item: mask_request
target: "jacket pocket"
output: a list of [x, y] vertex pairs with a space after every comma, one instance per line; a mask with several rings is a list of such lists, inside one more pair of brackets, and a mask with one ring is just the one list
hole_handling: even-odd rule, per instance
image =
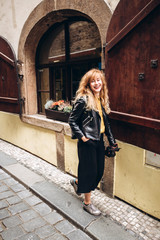
[[85, 120], [83, 120], [82, 124], [84, 128], [89, 122], [91, 122], [93, 119], [93, 117], [88, 116]]

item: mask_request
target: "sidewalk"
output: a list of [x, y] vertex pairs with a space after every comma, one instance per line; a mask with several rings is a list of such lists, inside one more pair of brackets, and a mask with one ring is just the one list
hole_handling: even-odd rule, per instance
[[69, 175], [60, 171], [55, 167], [37, 157], [36, 157], [29, 153], [10, 144], [0, 140], [0, 164], [5, 171], [7, 171], [18, 179], [41, 198], [55, 208], [81, 229], [88, 234], [94, 239], [98, 239], [102, 240], [105, 239], [124, 240], [141, 239], [156, 240], [160, 239], [160, 222], [145, 214], [139, 211], [133, 207], [119, 200], [108, 198], [105, 194], [98, 190], [94, 191], [92, 199], [93, 203], [104, 213], [101, 217], [94, 217], [83, 211], [81, 204], [82, 198], [80, 199], [75, 195], [72, 188], [69, 183], [72, 177]]

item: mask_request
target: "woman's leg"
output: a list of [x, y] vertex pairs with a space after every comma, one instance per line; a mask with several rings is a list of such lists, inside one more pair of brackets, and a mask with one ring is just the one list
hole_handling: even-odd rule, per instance
[[78, 193], [84, 193], [85, 199], [84, 197], [83, 209], [89, 213], [97, 216], [101, 214], [100, 210], [95, 207], [91, 202], [91, 191], [94, 190], [94, 186], [96, 185], [97, 175], [97, 142], [91, 141], [87, 143], [82, 143], [84, 142], [80, 141], [78, 143], [78, 154], [79, 160], [78, 175], [78, 179], [76, 180], [76, 184], [78, 184]]
[[87, 205], [91, 203], [91, 192], [87, 193], [85, 193], [84, 196], [85, 196], [84, 203]]
[[103, 175], [104, 171], [105, 155], [105, 151], [103, 139], [103, 137], [102, 135], [99, 143], [97, 147], [97, 177], [96, 181], [95, 188], [97, 187]]
[[78, 172], [78, 192], [81, 193], [90, 193], [94, 186], [97, 178], [97, 169], [96, 150], [96, 146], [95, 144], [91, 142], [91, 143], [87, 142], [85, 143], [80, 140], [78, 143], [78, 155], [79, 159]]

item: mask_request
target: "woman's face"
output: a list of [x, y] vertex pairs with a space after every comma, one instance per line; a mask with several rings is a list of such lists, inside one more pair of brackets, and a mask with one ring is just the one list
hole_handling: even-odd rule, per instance
[[103, 85], [100, 75], [97, 73], [90, 81], [90, 87], [91, 89], [94, 94], [95, 95], [99, 95], [99, 94], [101, 90]]

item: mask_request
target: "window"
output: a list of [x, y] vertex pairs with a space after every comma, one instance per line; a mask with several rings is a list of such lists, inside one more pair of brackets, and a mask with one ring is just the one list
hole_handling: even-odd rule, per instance
[[38, 110], [39, 113], [44, 113], [45, 111], [44, 106], [47, 100], [51, 99], [56, 100], [70, 100], [74, 97], [79, 84], [80, 79], [84, 74], [86, 72], [93, 67], [100, 68], [101, 56], [101, 42], [99, 33], [96, 25], [92, 22], [87, 19], [76, 17], [72, 18], [69, 18], [63, 22], [54, 24], [45, 34], [40, 41], [37, 49], [36, 60], [37, 82]]

